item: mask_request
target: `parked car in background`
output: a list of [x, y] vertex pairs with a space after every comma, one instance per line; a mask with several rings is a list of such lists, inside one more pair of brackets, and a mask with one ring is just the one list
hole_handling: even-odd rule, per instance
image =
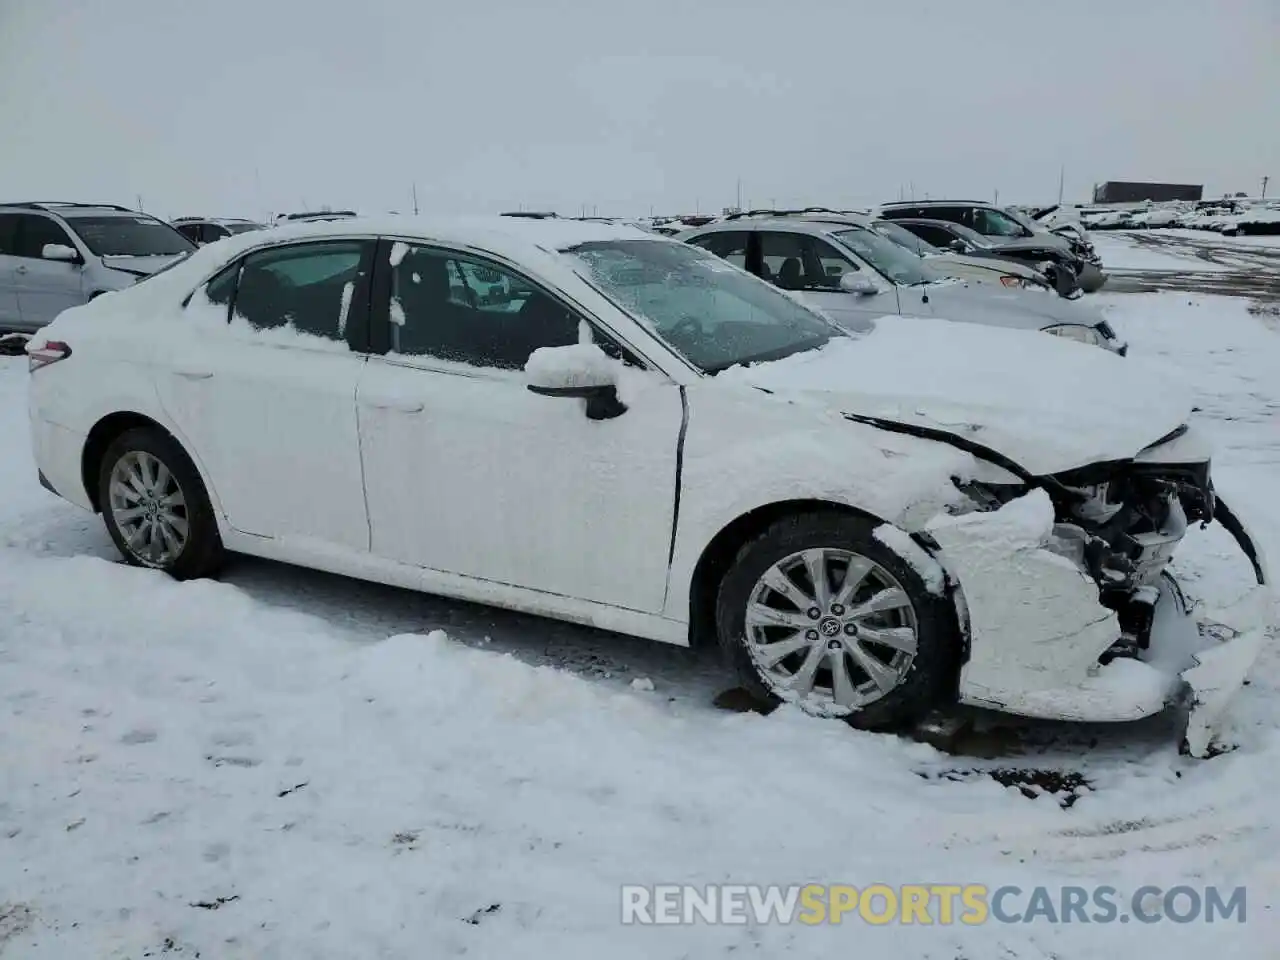
[[275, 224], [316, 221], [331, 221], [356, 218], [358, 213], [348, 210], [339, 211], [310, 211], [280, 214], [276, 216]]
[[126, 288], [196, 250], [196, 245], [166, 223], [154, 217], [118, 205], [56, 202], [20, 202], [0, 205], [0, 332], [32, 332], [52, 321], [63, 310], [86, 303], [101, 294]]
[[1074, 261], [1062, 253], [1060, 245], [1044, 243], [1035, 238], [1008, 238], [984, 236], [961, 224], [949, 221], [919, 218], [903, 218], [886, 222], [895, 223], [936, 247], [977, 259], [1001, 263], [1012, 261], [1021, 262], [1043, 273], [1060, 293], [1068, 297], [1079, 296], [1081, 289]]
[[1009, 243], [1016, 240], [1033, 240], [1055, 251], [1055, 261], [1069, 266], [1075, 273], [1085, 292], [1091, 292], [1101, 287], [1105, 281], [1100, 261], [1091, 243], [1056, 235], [1018, 211], [1001, 208], [993, 204], [970, 201], [924, 201], [886, 204], [878, 211], [881, 218], [894, 220], [921, 219], [948, 221], [959, 224], [998, 243]]
[[[201, 249], [161, 277], [62, 315], [28, 345], [31, 441], [41, 483], [102, 520], [127, 562], [183, 578], [212, 575], [230, 550], [678, 644], [720, 644], [754, 694], [820, 716], [891, 730], [956, 701], [1052, 719], [1119, 722], [1158, 713], [1188, 686], [1205, 691], [1194, 657], [1211, 649], [1232, 668], [1211, 673], [1213, 704], [1240, 685], [1260, 649], [1256, 636], [1200, 639], [1167, 565], [1191, 523], [1221, 522], [1267, 579], [1249, 532], [1213, 491], [1208, 447], [1187, 423], [1191, 398], [1156, 372], [1052, 337], [916, 318], [881, 324], [859, 338], [707, 251], [629, 228], [553, 220], [420, 221], [404, 218], [299, 225], [233, 237]], [[527, 292], [517, 311], [459, 301], [448, 278], [463, 263], [506, 274]], [[1188, 750], [1207, 756], [1210, 705], [1188, 727]], [[920, 260], [866, 228], [869, 244], [886, 244], [913, 265]]]
[[1127, 350], [1098, 311], [1077, 302], [1043, 296], [1038, 292], [959, 282], [945, 276], [916, 254], [875, 232], [872, 219], [854, 214], [802, 214], [795, 215], [730, 217], [678, 236], [681, 240], [707, 249], [733, 264], [811, 302], [848, 330], [865, 330], [875, 319], [893, 315], [936, 317], [960, 322], [1043, 331], [1123, 353]]
[[180, 218], [171, 221], [171, 225], [195, 244], [204, 245], [229, 236], [253, 230], [263, 229], [265, 225], [251, 220], [230, 218], [206, 218], [193, 216]]
[[[1065, 271], [1039, 269], [1016, 260], [991, 257], [971, 256], [957, 248], [946, 249], [934, 245], [905, 227], [902, 221], [875, 220], [872, 227], [880, 234], [926, 259], [930, 265], [945, 275], [968, 281], [1000, 283], [1004, 287], [1055, 291], [1068, 298], [1079, 297], [1080, 291], [1073, 272]], [[1064, 278], [1061, 290], [1050, 276]]]

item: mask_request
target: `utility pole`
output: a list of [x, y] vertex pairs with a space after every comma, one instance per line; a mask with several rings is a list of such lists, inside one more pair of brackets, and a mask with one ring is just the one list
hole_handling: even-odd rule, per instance
[[1266, 199], [1267, 188], [1269, 181], [1269, 176], [1263, 176], [1261, 180], [1261, 199]]
[[142, 196], [140, 194], [136, 196], [137, 206], [138, 211], [144, 211], [143, 200]]
[[993, 205], [995, 206], [999, 206], [999, 192], [998, 188], [994, 188]]
[[1065, 171], [1065, 165], [1060, 167], [1060, 175], [1058, 197], [1058, 204], [1061, 205], [1063, 200], [1064, 193]]
[[736, 209], [740, 211], [742, 210], [742, 181], [740, 175], [737, 180], [736, 199]]
[[416, 182], [412, 184], [412, 191], [411, 189], [412, 196], [413, 212], [416, 217], [419, 213], [419, 207], [416, 186]]

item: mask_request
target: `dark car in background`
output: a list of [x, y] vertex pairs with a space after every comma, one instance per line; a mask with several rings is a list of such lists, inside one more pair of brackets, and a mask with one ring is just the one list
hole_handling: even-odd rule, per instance
[[1042, 246], [1056, 251], [1056, 261], [1070, 266], [1078, 277], [1081, 287], [1088, 293], [1100, 288], [1105, 281], [1096, 252], [1089, 241], [1057, 235], [1019, 212], [976, 201], [914, 201], [885, 204], [878, 213], [884, 219], [901, 221], [906, 219], [945, 221], [958, 224], [995, 242], [1006, 243], [1016, 240], [1035, 240]]

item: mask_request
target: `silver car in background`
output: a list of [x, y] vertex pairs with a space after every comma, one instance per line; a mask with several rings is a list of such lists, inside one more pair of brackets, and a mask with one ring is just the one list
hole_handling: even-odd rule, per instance
[[106, 204], [22, 202], [0, 205], [0, 332], [32, 332], [48, 324], [63, 310], [86, 303], [101, 294], [126, 288], [189, 255], [197, 247], [164, 221], [124, 207]]
[[911, 251], [875, 232], [871, 218], [850, 214], [803, 213], [798, 215], [731, 217], [679, 235], [680, 240], [697, 245], [807, 301], [853, 332], [869, 330], [875, 319], [891, 315], [929, 317], [994, 326], [1040, 331], [1094, 345], [1123, 355], [1127, 350], [1098, 310], [1080, 302], [1023, 290], [985, 284], [967, 284], [945, 276]]

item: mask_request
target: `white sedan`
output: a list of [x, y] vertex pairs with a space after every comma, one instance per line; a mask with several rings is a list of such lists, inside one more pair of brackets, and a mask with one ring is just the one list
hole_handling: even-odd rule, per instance
[[[41, 482], [61, 497], [101, 515], [126, 561], [186, 578], [212, 574], [230, 550], [681, 644], [719, 642], [756, 695], [876, 729], [900, 725], [956, 700], [1026, 715], [1101, 721], [1147, 716], [1202, 679], [1218, 692], [1239, 683], [1257, 651], [1257, 634], [1173, 649], [1186, 615], [1166, 565], [1189, 523], [1217, 519], [1233, 532], [1263, 581], [1266, 573], [1248, 534], [1212, 490], [1207, 451], [1184, 421], [1190, 407], [1143, 367], [1055, 336], [932, 319], [898, 318], [852, 337], [790, 297], [704, 250], [627, 227], [553, 220], [422, 221], [401, 218], [303, 224], [227, 238], [133, 287], [64, 313], [29, 344], [31, 433]], [[1190, 730], [1193, 750], [1208, 749], [1210, 715]], [[1215, 716], [1221, 696], [1198, 699]]]

